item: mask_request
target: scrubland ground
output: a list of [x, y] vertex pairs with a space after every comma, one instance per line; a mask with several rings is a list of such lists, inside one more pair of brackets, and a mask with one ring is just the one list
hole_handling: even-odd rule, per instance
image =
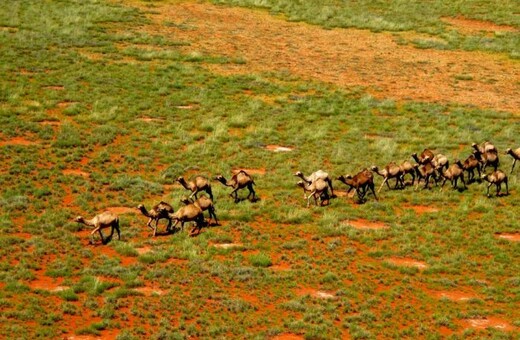
[[[307, 208], [293, 173], [299, 169], [306, 174], [321, 168], [335, 177], [375, 165], [411, 160], [410, 154], [430, 147], [454, 160], [468, 157], [472, 142], [492, 141], [500, 150], [501, 168], [508, 174], [513, 160], [502, 151], [519, 147], [520, 78], [518, 4], [514, 2], [437, 3], [427, 11], [420, 2], [364, 3], [265, 1], [64, 1], [55, 2], [9, 1], [0, 8], [0, 160], [0, 255], [0, 336], [7, 338], [275, 338], [518, 338], [520, 326], [520, 297], [518, 168], [509, 177], [510, 196], [486, 198], [486, 183], [470, 183], [467, 190], [429, 189], [381, 190], [378, 202], [370, 194], [362, 205], [346, 194], [344, 184], [334, 182], [338, 196], [328, 206]], [[179, 209], [179, 199], [187, 193], [174, 179], [202, 174], [212, 178], [242, 168], [254, 175], [259, 201], [234, 203], [221, 183], [212, 182], [220, 225], [205, 227], [197, 237], [189, 237], [187, 231], [166, 235], [163, 220], [154, 239], [136, 207], [140, 202], [149, 208], [163, 199]], [[79, 214], [89, 218], [107, 209], [120, 214], [123, 239], [89, 245], [89, 229], [71, 221]]]

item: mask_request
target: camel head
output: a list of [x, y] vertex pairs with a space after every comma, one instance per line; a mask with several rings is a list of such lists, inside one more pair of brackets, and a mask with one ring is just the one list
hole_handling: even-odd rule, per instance
[[221, 175], [217, 175], [214, 179], [220, 182], [225, 184], [226, 183], [226, 179]]
[[180, 200], [180, 202], [187, 205], [188, 204], [193, 203], [193, 201], [186, 196], [183, 196]]
[[374, 165], [370, 167], [371, 170], [377, 172], [378, 172], [378, 167]]
[[486, 180], [487, 182], [489, 175], [487, 174], [482, 174], [481, 178], [482, 180]]
[[304, 188], [305, 186], [305, 185], [304, 181], [299, 181], [295, 184], [298, 186]]
[[507, 148], [505, 152], [505, 154], [512, 154], [512, 149], [511, 148]]
[[175, 180], [180, 183], [185, 182], [184, 178], [181, 176], [180, 176]]
[[74, 220], [74, 222], [81, 223], [85, 222], [84, 221], [84, 218], [81, 216], [77, 216]]
[[294, 173], [294, 176], [300, 177], [304, 175], [303, 174], [301, 171], [296, 171], [298, 172]]

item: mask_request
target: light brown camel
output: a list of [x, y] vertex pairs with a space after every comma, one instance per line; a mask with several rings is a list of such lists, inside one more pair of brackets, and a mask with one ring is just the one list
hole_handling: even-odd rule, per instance
[[175, 222], [172, 228], [175, 228], [180, 221], [181, 223], [181, 230], [184, 230], [184, 223], [189, 222], [195, 222], [195, 225], [190, 232], [190, 236], [194, 234], [195, 229], [201, 230], [202, 226], [205, 224], [203, 212], [201, 208], [193, 203], [181, 207], [174, 213], [168, 216]]
[[310, 175], [309, 176], [305, 176], [301, 171], [297, 171], [294, 175], [301, 178], [304, 181], [308, 184], [311, 184], [318, 179], [321, 179], [327, 182], [331, 191], [331, 196], [334, 197], [334, 191], [332, 183], [332, 180], [328, 173], [320, 169], [314, 172]]
[[486, 174], [482, 175], [482, 179], [490, 183], [488, 184], [487, 189], [487, 196], [490, 197], [489, 191], [490, 187], [494, 184], [496, 187], [496, 192], [497, 190], [496, 196], [498, 197], [500, 193], [501, 189], [501, 184], [504, 183], [506, 187], [506, 195], [510, 194], [509, 193], [508, 188], [508, 178], [506, 174], [502, 171], [501, 170], [497, 170], [490, 174]]
[[378, 190], [378, 194], [386, 182], [386, 184], [390, 190], [390, 186], [387, 180], [394, 178], [396, 179], [396, 183], [394, 189], [397, 189], [399, 185], [402, 189], [404, 187], [403, 176], [403, 170], [395, 162], [391, 162], [387, 164], [383, 170], [381, 170], [376, 166], [371, 166], [371, 170], [385, 179]]
[[253, 196], [252, 201], [256, 201], [256, 193], [253, 187], [255, 183], [252, 177], [244, 170], [240, 170], [232, 176], [231, 180], [226, 180], [222, 175], [218, 175], [215, 179], [223, 184], [223, 185], [228, 186], [233, 188], [233, 190], [229, 195], [234, 198], [236, 204], [239, 200], [237, 191], [246, 187], [249, 191], [249, 195], [248, 193], [247, 200], [251, 195]]
[[[115, 229], [118, 235], [118, 239], [120, 240], [119, 217], [115, 214], [111, 212], [107, 211], [93, 217], [92, 219], [86, 220], [81, 216], [75, 217], [74, 222], [81, 223], [94, 228], [90, 235], [90, 244], [94, 243], [93, 235], [98, 231], [101, 238], [102, 244], [106, 244], [112, 237]], [[111, 227], [111, 232], [110, 236], [105, 240], [102, 233], [102, 229]]]
[[441, 171], [441, 175], [444, 179], [441, 185], [441, 192], [443, 189], [443, 187], [447, 180], [451, 180], [450, 181], [454, 189], [457, 188], [457, 182], [459, 177], [464, 186], [464, 189], [467, 189], [464, 179], [464, 167], [460, 160], [456, 160], [455, 163], [450, 166], [447, 170], [443, 171]]
[[488, 142], [484, 142], [480, 146], [475, 143], [472, 144], [473, 150], [473, 154], [482, 165], [480, 170], [484, 171], [487, 166], [492, 166], [496, 172], [500, 163], [499, 160], [498, 150], [492, 143]]
[[[173, 207], [169, 204], [163, 201], [152, 207], [152, 209], [148, 211], [143, 204], [139, 204], [137, 207], [143, 215], [149, 218], [146, 226], [153, 230], [153, 236], [156, 236], [157, 227], [160, 219], [168, 219], [168, 225], [166, 229], [167, 231], [171, 227], [172, 221], [169, 215], [174, 212]], [[155, 220], [155, 225], [153, 228], [151, 224]]]
[[428, 157], [424, 159], [424, 164], [415, 164], [414, 166], [416, 170], [417, 179], [417, 183], [416, 190], [418, 187], [421, 179], [424, 179], [425, 182], [424, 189], [428, 189], [429, 187], [429, 182], [431, 178], [433, 178], [435, 182], [436, 186], [437, 184], [437, 176], [435, 168], [429, 158]]
[[517, 160], [520, 160], [520, 148], [515, 149], [513, 150], [510, 148], [509, 147], [506, 151], [506, 154], [508, 154], [512, 156], [514, 160], [513, 161], [513, 162], [510, 174], [511, 173], [513, 172]]
[[475, 177], [474, 170], [477, 170], [479, 176], [478, 177], [480, 180], [481, 176], [481, 165], [479, 161], [476, 158], [474, 154], [470, 154], [463, 164], [463, 169], [468, 172], [468, 183], [475, 181]]
[[197, 206], [203, 211], [204, 211], [208, 210], [209, 214], [208, 225], [210, 222], [212, 217], [214, 218], [216, 226], [217, 225], [219, 225], [215, 211], [215, 209], [213, 201], [209, 198], [203, 195], [194, 201], [184, 196], [181, 200], [182, 203], [186, 205], [193, 204]]
[[310, 205], [310, 201], [311, 197], [314, 198], [315, 203], [316, 207], [318, 205], [317, 201], [320, 200], [320, 206], [323, 206], [324, 201], [329, 201], [330, 197], [328, 192], [329, 186], [325, 180], [321, 179], [317, 179], [311, 183], [313, 184], [309, 184], [303, 180], [298, 182], [297, 185], [303, 188], [305, 197], [305, 192], [311, 192], [305, 199], [307, 199], [307, 207], [311, 206]]
[[202, 176], [197, 176], [192, 180], [188, 182], [181, 176], [176, 179], [185, 189], [192, 192], [189, 197], [190, 199], [194, 196], [196, 199], [198, 192], [203, 191], [207, 192], [211, 200], [213, 200], [213, 196], [210, 182], [206, 177]]

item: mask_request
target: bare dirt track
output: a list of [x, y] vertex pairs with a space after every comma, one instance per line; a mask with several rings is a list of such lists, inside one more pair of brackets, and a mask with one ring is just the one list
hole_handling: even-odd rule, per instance
[[[418, 49], [410, 45], [399, 45], [396, 41], [399, 34], [379, 33], [354, 29], [339, 29], [329, 30], [303, 23], [292, 23], [271, 15], [265, 11], [217, 6], [206, 3], [183, 3], [156, 3], [156, 7], [148, 14], [153, 23], [143, 28], [146, 32], [166, 36], [177, 41], [189, 42], [189, 46], [182, 46], [183, 52], [225, 56], [246, 61], [242, 64], [215, 64], [207, 66], [216, 72], [227, 74], [246, 74], [268, 72], [288, 72], [304, 79], [318, 80], [346, 88], [361, 87], [375, 97], [393, 99], [397, 101], [411, 100], [438, 103], [456, 103], [517, 113], [520, 106], [520, 63], [503, 55], [479, 52], [453, 51], [442, 51], [430, 49]], [[457, 20], [457, 29], [462, 29], [465, 21]], [[131, 1], [135, 5], [144, 7], [143, 3]], [[406, 32], [407, 37], [414, 33]], [[163, 25], [167, 22], [174, 25]]]

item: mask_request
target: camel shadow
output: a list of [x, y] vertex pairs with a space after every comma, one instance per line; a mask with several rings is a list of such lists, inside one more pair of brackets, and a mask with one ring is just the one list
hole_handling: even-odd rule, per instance
[[244, 201], [248, 201], [247, 200], [251, 202], [251, 203], [255, 203], [261, 200], [259, 197], [256, 197], [251, 199], [245, 198], [239, 198], [235, 199], [235, 203], [239, 203]]

